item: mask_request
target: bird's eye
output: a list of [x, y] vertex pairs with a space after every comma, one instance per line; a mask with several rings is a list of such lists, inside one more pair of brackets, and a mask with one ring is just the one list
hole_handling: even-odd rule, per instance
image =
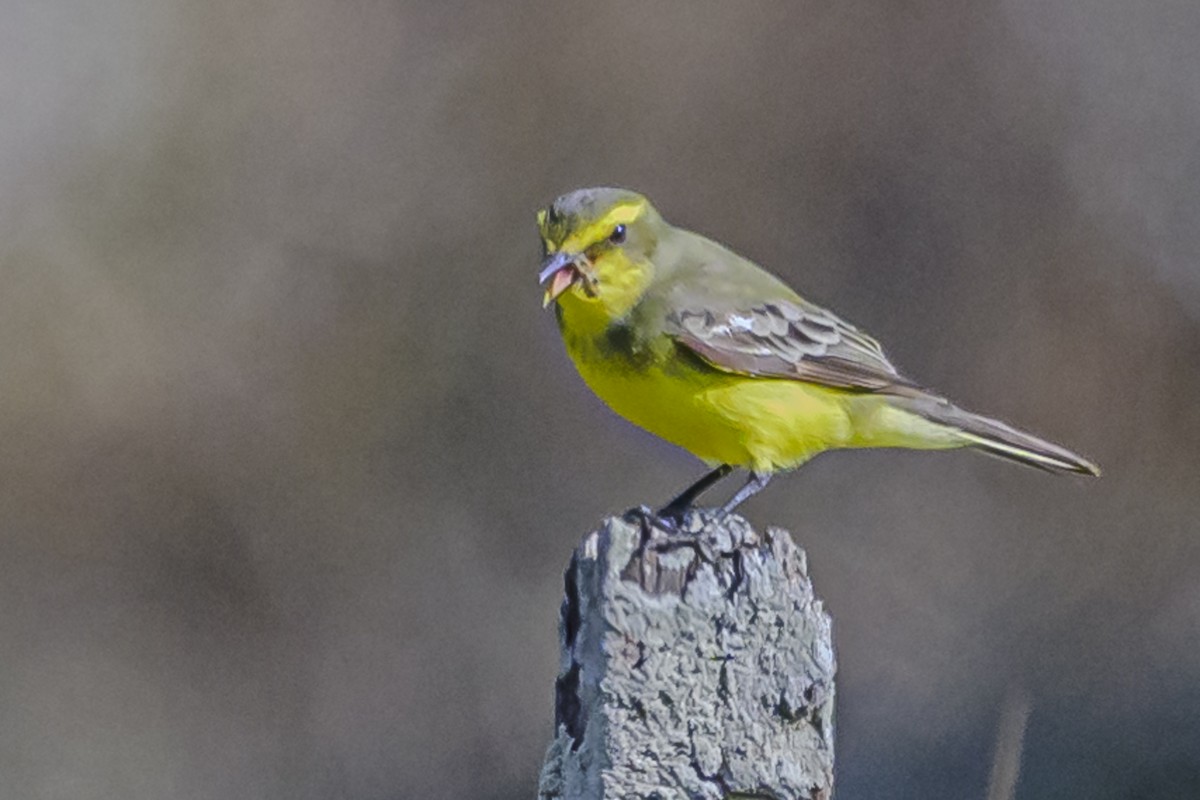
[[626, 237], [626, 226], [623, 224], [618, 224], [613, 230], [609, 237], [609, 241], [615, 244], [620, 244], [624, 242]]

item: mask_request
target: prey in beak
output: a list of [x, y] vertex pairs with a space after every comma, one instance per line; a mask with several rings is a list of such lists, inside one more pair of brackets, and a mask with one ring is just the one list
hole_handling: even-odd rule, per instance
[[584, 271], [584, 255], [565, 252], [560, 252], [549, 257], [544, 263], [538, 278], [540, 284], [546, 286], [543, 301], [543, 308], [548, 306], [567, 290], [577, 284], [582, 284], [589, 295], [593, 294], [591, 281]]

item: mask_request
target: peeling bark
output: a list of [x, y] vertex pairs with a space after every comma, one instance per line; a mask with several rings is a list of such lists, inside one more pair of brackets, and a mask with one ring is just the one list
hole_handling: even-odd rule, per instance
[[583, 540], [568, 566], [560, 626], [561, 660], [556, 690], [556, 738], [548, 750], [539, 785], [539, 800], [598, 800], [602, 798], [828, 800], [832, 791], [834, 670], [830, 619], [813, 593], [804, 555], [785, 530], [770, 528], [761, 536], [736, 514], [717, 521], [712, 512], [692, 511], [680, 532], [667, 532], [647, 524], [644, 513], [637, 511], [609, 520]]

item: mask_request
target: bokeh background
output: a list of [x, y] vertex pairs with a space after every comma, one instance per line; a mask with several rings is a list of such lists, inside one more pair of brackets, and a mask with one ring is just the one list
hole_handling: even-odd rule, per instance
[[752, 520], [789, 527], [808, 550], [817, 587], [834, 615], [839, 662], [839, 797], [983, 798], [1004, 698], [1026, 692], [1031, 705], [1018, 798], [1176, 798], [1200, 796], [1200, 5], [1182, 0], [1053, 2], [550, 3], [171, 0], [3, 0], [0, 44], [0, 798], [529, 799], [551, 730], [561, 572], [575, 543], [605, 514], [664, 500], [699, 473], [699, 463], [614, 418], [575, 377], [539, 296], [534, 209], [578, 185], [615, 184], [646, 191], [670, 220], [701, 230], [754, 258], [878, 336], [904, 371], [960, 401], [1069, 444], [1104, 465], [1102, 481], [1059, 479], [970, 454], [860, 453], [823, 456], [749, 505]]

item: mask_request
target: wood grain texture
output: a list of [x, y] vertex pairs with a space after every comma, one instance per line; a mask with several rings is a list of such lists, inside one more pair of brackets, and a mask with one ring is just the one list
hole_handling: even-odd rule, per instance
[[640, 511], [608, 519], [579, 546], [566, 573], [566, 591], [560, 620], [561, 662], [556, 688], [556, 736], [547, 753], [538, 791], [540, 800], [597, 800], [601, 798], [777, 798], [826, 800], [832, 791], [834, 671], [830, 618], [813, 592], [804, 555], [785, 530], [770, 528], [761, 536], [740, 516], [731, 515], [716, 523], [711, 512], [695, 511], [678, 533], [669, 533], [645, 524]]

